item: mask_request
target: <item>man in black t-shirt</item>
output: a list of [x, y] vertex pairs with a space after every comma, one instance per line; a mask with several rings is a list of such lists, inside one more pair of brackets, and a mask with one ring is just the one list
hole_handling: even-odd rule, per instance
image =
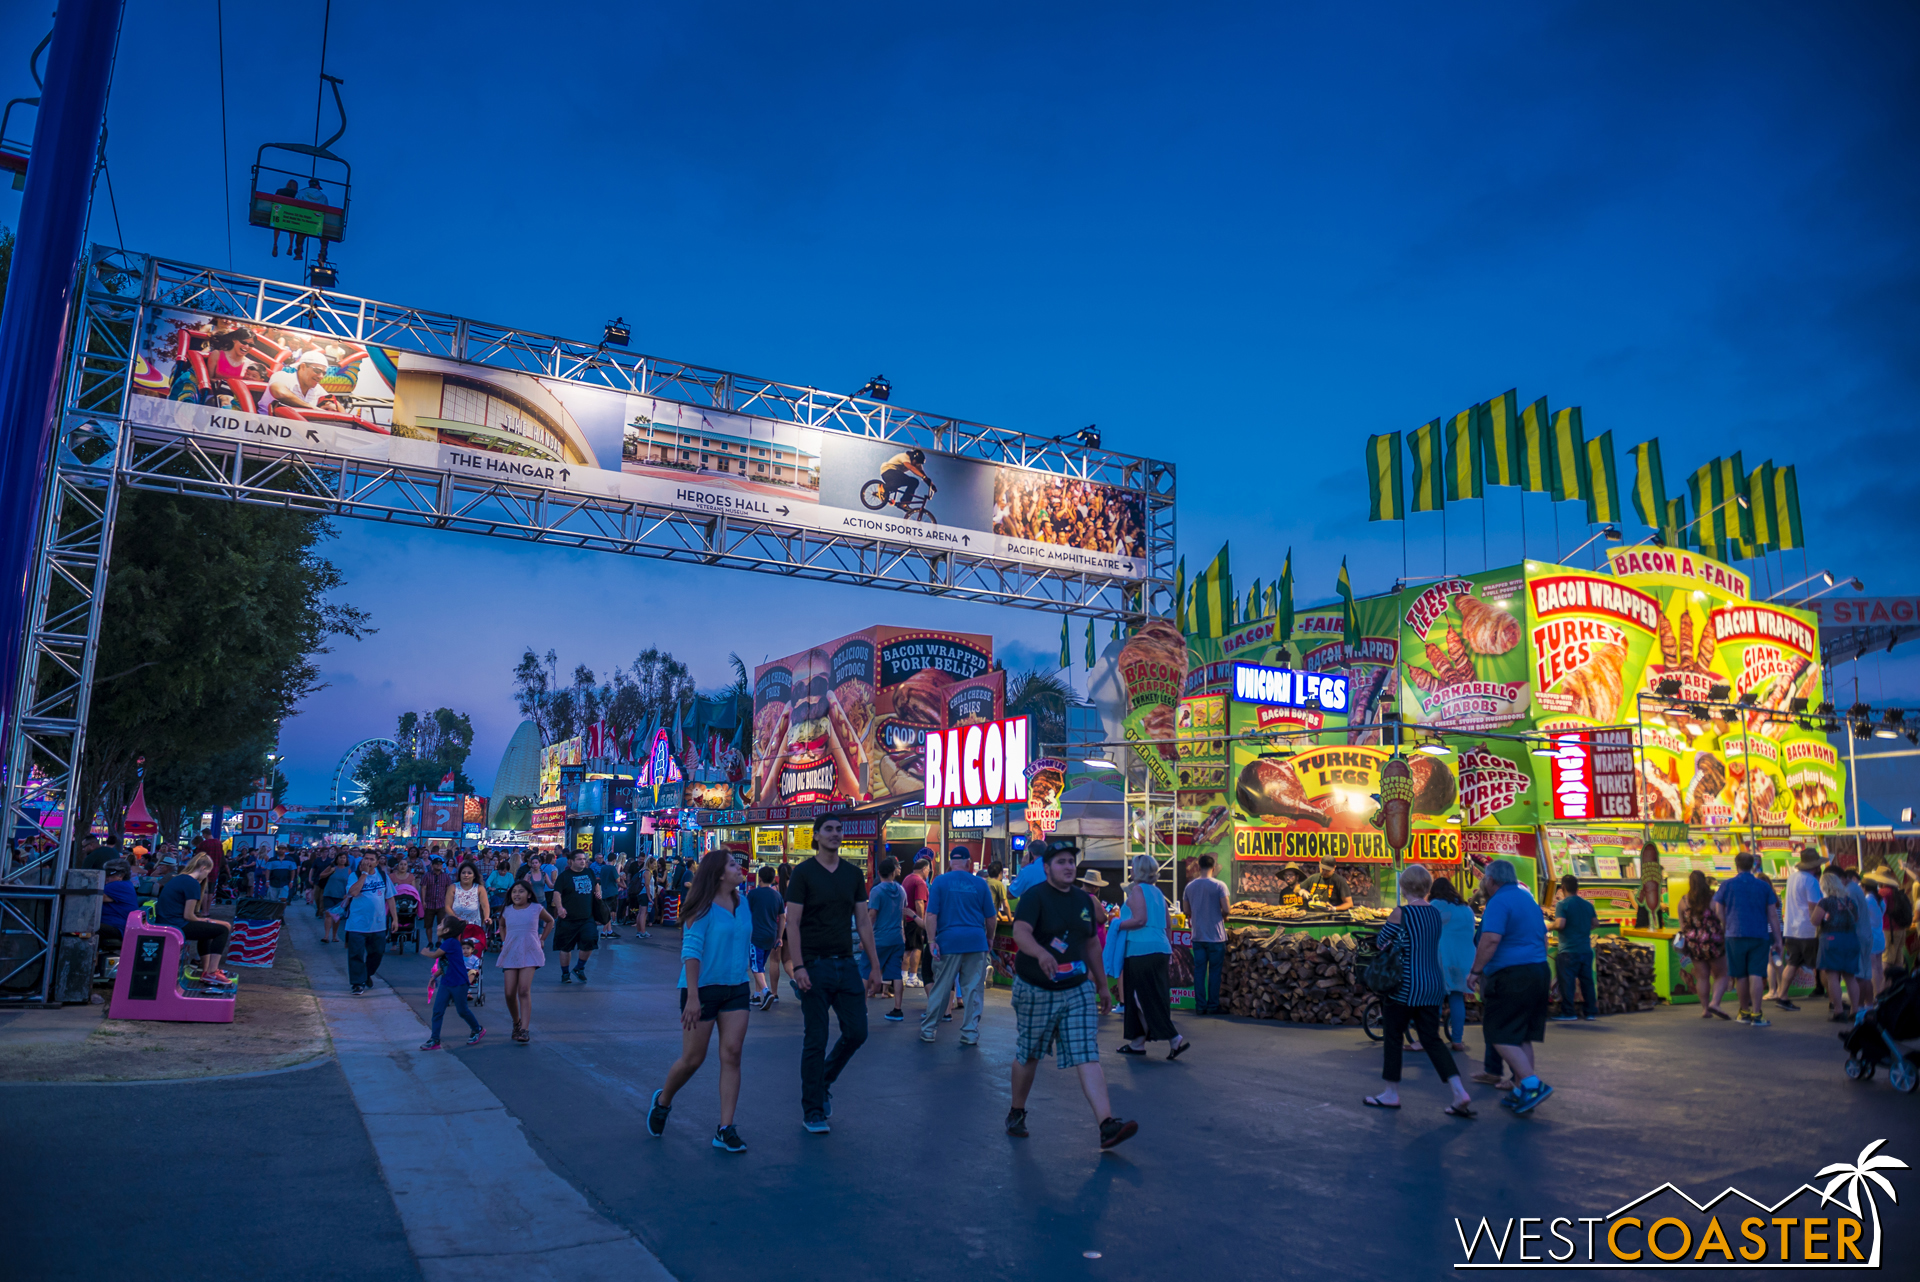
[[[880, 965], [874, 943], [864, 878], [856, 866], [839, 858], [844, 816], [831, 814], [817, 817], [814, 824], [814, 855], [794, 868], [785, 891], [789, 972], [800, 995], [805, 1027], [801, 1060], [803, 1124], [810, 1133], [830, 1131], [831, 1086], [868, 1035], [865, 999], [881, 991]], [[863, 981], [853, 955], [855, 925], [868, 963], [868, 979]], [[826, 1051], [829, 1010], [837, 1016], [841, 1033], [830, 1057]]]
[[[562, 983], [586, 982], [586, 967], [589, 954], [598, 946], [598, 916], [602, 895], [599, 883], [588, 866], [587, 852], [575, 850], [570, 857], [566, 867], [557, 872], [555, 886], [550, 895], [552, 911], [557, 923], [554, 935], [554, 946], [560, 953], [562, 964]], [[579, 954], [579, 962], [569, 972], [568, 959], [576, 949]]]
[[1015, 1062], [1012, 1069], [1012, 1105], [1005, 1124], [1009, 1136], [1026, 1138], [1026, 1105], [1041, 1057], [1054, 1045], [1060, 1068], [1077, 1068], [1081, 1087], [1099, 1123], [1100, 1148], [1109, 1149], [1136, 1133], [1139, 1125], [1113, 1116], [1097, 1048], [1098, 1019], [1112, 1008], [1096, 931], [1103, 911], [1090, 895], [1074, 885], [1078, 849], [1071, 839], [1055, 838], [1044, 853], [1046, 880], [1023, 893], [1016, 908], [1013, 934], [1017, 951], [1012, 999], [1018, 1028]]

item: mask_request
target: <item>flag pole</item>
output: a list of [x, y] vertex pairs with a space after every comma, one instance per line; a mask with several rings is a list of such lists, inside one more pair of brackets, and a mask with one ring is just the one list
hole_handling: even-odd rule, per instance
[[1487, 499], [1483, 490], [1481, 504], [1483, 535], [1483, 570], [1490, 568], [1490, 558], [1487, 528]]

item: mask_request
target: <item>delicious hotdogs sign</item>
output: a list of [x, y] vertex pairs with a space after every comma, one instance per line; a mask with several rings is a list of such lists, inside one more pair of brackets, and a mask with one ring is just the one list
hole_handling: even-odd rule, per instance
[[997, 707], [994, 683], [985, 681], [993, 662], [991, 636], [875, 626], [754, 669], [753, 753], [749, 781], [750, 804], [757, 807], [864, 801], [924, 790], [923, 755], [928, 735]]
[[1145, 502], [1141, 492], [1080, 478], [917, 449], [908, 443], [776, 421], [234, 318], [161, 307], [152, 312], [137, 353], [127, 416], [137, 424], [565, 492], [569, 495], [631, 501], [841, 534], [875, 537], [930, 551], [951, 551], [1107, 577], [1144, 578], [1147, 570]]

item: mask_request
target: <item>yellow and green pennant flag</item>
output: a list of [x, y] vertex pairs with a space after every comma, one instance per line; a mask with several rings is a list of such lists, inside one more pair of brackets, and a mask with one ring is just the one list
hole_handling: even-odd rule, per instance
[[1551, 421], [1546, 397], [1542, 397], [1521, 410], [1518, 428], [1521, 485], [1524, 491], [1553, 493], [1555, 467]]
[[1782, 551], [1804, 549], [1804, 544], [1795, 465], [1786, 465], [1775, 470], [1773, 474], [1772, 497], [1772, 523], [1776, 549]]
[[1336, 590], [1342, 602], [1343, 641], [1350, 652], [1357, 650], [1361, 639], [1353, 593], [1344, 556], [1337, 577]]
[[1365, 466], [1369, 487], [1369, 521], [1404, 520], [1403, 475], [1401, 457], [1401, 432], [1369, 436], [1367, 444]]
[[1483, 472], [1478, 429], [1479, 407], [1475, 406], [1461, 411], [1444, 420], [1445, 458], [1446, 473], [1445, 486], [1446, 499], [1450, 502], [1484, 497]]
[[1194, 635], [1218, 638], [1233, 625], [1235, 602], [1229, 566], [1229, 546], [1224, 544], [1221, 551], [1195, 582]]
[[1749, 473], [1745, 491], [1748, 501], [1748, 514], [1752, 529], [1752, 550], [1756, 554], [1776, 549], [1777, 541], [1774, 525], [1772, 497], [1775, 468], [1771, 460], [1767, 460]]
[[1249, 591], [1246, 601], [1246, 617], [1249, 622], [1258, 620], [1264, 617], [1261, 581], [1256, 579]]
[[1095, 623], [1091, 616], [1088, 620], [1085, 642], [1085, 652], [1084, 656], [1086, 669], [1091, 671], [1096, 661]]
[[1175, 621], [1183, 634], [1190, 633], [1185, 564], [1183, 555], [1178, 562], [1174, 592]]
[[1753, 519], [1747, 494], [1749, 478], [1739, 450], [1719, 461], [1721, 471], [1719, 490], [1726, 505], [1721, 512], [1721, 524], [1728, 554], [1731, 559], [1742, 559], [1755, 555]]
[[1697, 545], [1690, 531], [1687, 519], [1687, 501], [1685, 497], [1678, 497], [1665, 504], [1664, 520], [1660, 528], [1665, 546], [1682, 549]]
[[1120, 620], [1116, 618], [1113, 624], [1110, 639], [1116, 641], [1122, 639], [1123, 632]]
[[1291, 566], [1291, 548], [1289, 548], [1283, 566], [1280, 579], [1275, 589], [1275, 612], [1276, 616], [1275, 639], [1282, 644], [1287, 643], [1293, 629], [1293, 574]]
[[1720, 489], [1722, 475], [1721, 460], [1717, 458], [1697, 468], [1688, 481], [1695, 517], [1692, 544], [1717, 559], [1725, 559], [1720, 506], [1725, 498]]
[[1069, 617], [1062, 615], [1059, 661], [1059, 666], [1062, 671], [1070, 671], [1071, 665]]
[[1642, 524], [1655, 529], [1662, 529], [1667, 507], [1667, 498], [1657, 437], [1631, 447], [1630, 453], [1636, 466], [1632, 492], [1634, 508]]
[[1618, 522], [1622, 519], [1611, 430], [1586, 442], [1587, 482], [1587, 519], [1589, 524]]
[[1410, 508], [1413, 513], [1444, 510], [1442, 420], [1437, 419], [1409, 433], [1408, 446], [1412, 460]]
[[1517, 390], [1510, 390], [1478, 407], [1478, 432], [1484, 484], [1498, 486], [1518, 486], [1522, 484], [1521, 452], [1519, 444]]
[[1578, 406], [1555, 411], [1551, 425], [1553, 469], [1550, 494], [1555, 502], [1585, 499], [1587, 492], [1587, 458], [1584, 446], [1581, 410]]

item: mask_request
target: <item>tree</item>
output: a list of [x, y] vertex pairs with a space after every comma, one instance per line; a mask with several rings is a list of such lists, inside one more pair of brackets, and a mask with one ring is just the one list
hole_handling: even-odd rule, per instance
[[696, 695], [696, 686], [687, 667], [668, 652], [651, 645], [637, 654], [631, 669], [615, 668], [610, 680], [601, 682], [587, 665], [576, 665], [570, 682], [562, 683], [557, 652], [550, 650], [543, 656], [528, 648], [513, 671], [516, 704], [523, 716], [533, 721], [547, 746], [584, 734], [588, 726], [603, 718], [615, 740], [625, 740], [653, 718], [670, 720], [676, 707], [685, 707]]
[[1067, 722], [1066, 709], [1072, 692], [1055, 670], [1030, 670], [1009, 675], [1006, 704], [1008, 716], [1028, 715], [1033, 719], [1032, 740], [1043, 752], [1064, 744], [1067, 738]]
[[82, 814], [100, 804], [117, 830], [131, 796], [136, 759], [145, 757], [149, 802], [170, 815], [233, 803], [265, 770], [280, 722], [322, 685], [315, 660], [331, 636], [361, 637], [372, 631], [364, 611], [324, 599], [343, 582], [338, 570], [315, 551], [333, 530], [317, 515], [129, 489], [121, 496], [105, 597], [78, 800]]
[[470, 794], [476, 790], [461, 768], [471, 751], [474, 731], [469, 717], [443, 707], [428, 713], [405, 712], [398, 718], [394, 738], [400, 746], [396, 753], [376, 744], [361, 758], [353, 777], [366, 791], [365, 811], [379, 813], [396, 811], [423, 793], [439, 790], [448, 773], [454, 776], [451, 791]]

